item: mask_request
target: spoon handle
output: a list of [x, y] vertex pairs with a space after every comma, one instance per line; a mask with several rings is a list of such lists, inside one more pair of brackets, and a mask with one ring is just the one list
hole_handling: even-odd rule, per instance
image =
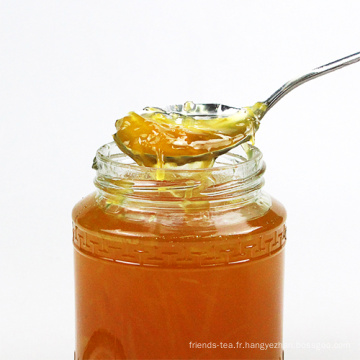
[[339, 69], [346, 66], [354, 63], [360, 61], [360, 52], [358, 52], [353, 54], [335, 61], [329, 63], [316, 68], [312, 70], [308, 73], [285, 83], [285, 84], [276, 91], [264, 102], [267, 106], [266, 112], [274, 105], [283, 97], [291, 91], [300, 85], [306, 82], [328, 73]]

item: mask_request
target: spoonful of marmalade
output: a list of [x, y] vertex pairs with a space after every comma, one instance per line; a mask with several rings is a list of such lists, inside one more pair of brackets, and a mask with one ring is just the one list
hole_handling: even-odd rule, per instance
[[126, 116], [116, 121], [116, 132], [113, 137], [118, 147], [138, 164], [142, 166], [161, 168], [176, 167], [185, 165], [191, 168], [198, 168], [211, 167], [218, 156], [227, 152], [238, 145], [250, 142], [254, 143], [255, 134], [260, 125], [260, 121], [271, 107], [275, 104], [284, 96], [298, 86], [310, 80], [356, 62], [360, 60], [360, 52], [319, 67], [301, 76], [287, 82], [274, 93], [265, 102], [258, 102], [250, 107], [237, 108], [219, 104], [195, 104], [187, 101], [184, 105], [171, 105], [164, 108], [144, 108], [146, 112], [140, 115], [132, 111]]

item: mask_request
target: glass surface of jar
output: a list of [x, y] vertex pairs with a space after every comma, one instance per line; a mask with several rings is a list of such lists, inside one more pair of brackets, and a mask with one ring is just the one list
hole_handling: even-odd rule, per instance
[[114, 143], [103, 145], [97, 152], [95, 166], [97, 170], [95, 181], [97, 191], [80, 201], [73, 209], [73, 238], [75, 259], [76, 313], [76, 360], [99, 359], [281, 359], [284, 255], [286, 214], [282, 205], [263, 191], [265, 165], [260, 150], [253, 146], [244, 156], [232, 154], [222, 155], [211, 169], [159, 169], [140, 167], [121, 152]]

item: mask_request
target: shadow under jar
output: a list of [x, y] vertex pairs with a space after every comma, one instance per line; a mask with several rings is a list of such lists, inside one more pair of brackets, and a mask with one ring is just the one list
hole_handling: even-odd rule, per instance
[[76, 360], [103, 359], [281, 359], [284, 255], [286, 211], [281, 204], [262, 191], [265, 166], [261, 152], [254, 146], [243, 156], [231, 154], [221, 156], [212, 168], [195, 170], [146, 168], [133, 164], [131, 159], [121, 153], [113, 142], [100, 148], [96, 156], [96, 191], [79, 202], [73, 210], [73, 238], [75, 257], [76, 315]]

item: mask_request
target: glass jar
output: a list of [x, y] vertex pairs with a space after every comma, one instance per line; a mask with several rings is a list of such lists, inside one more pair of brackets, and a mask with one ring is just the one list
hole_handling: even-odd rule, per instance
[[220, 157], [211, 169], [156, 169], [143, 167], [133, 164], [131, 159], [121, 153], [113, 142], [98, 149], [95, 162], [97, 191], [80, 201], [73, 210], [73, 239], [75, 255], [76, 317], [76, 360], [99, 359], [282, 359], [283, 278], [286, 213], [282, 205], [262, 191], [265, 167], [260, 150], [252, 146], [245, 155], [226, 154]]

